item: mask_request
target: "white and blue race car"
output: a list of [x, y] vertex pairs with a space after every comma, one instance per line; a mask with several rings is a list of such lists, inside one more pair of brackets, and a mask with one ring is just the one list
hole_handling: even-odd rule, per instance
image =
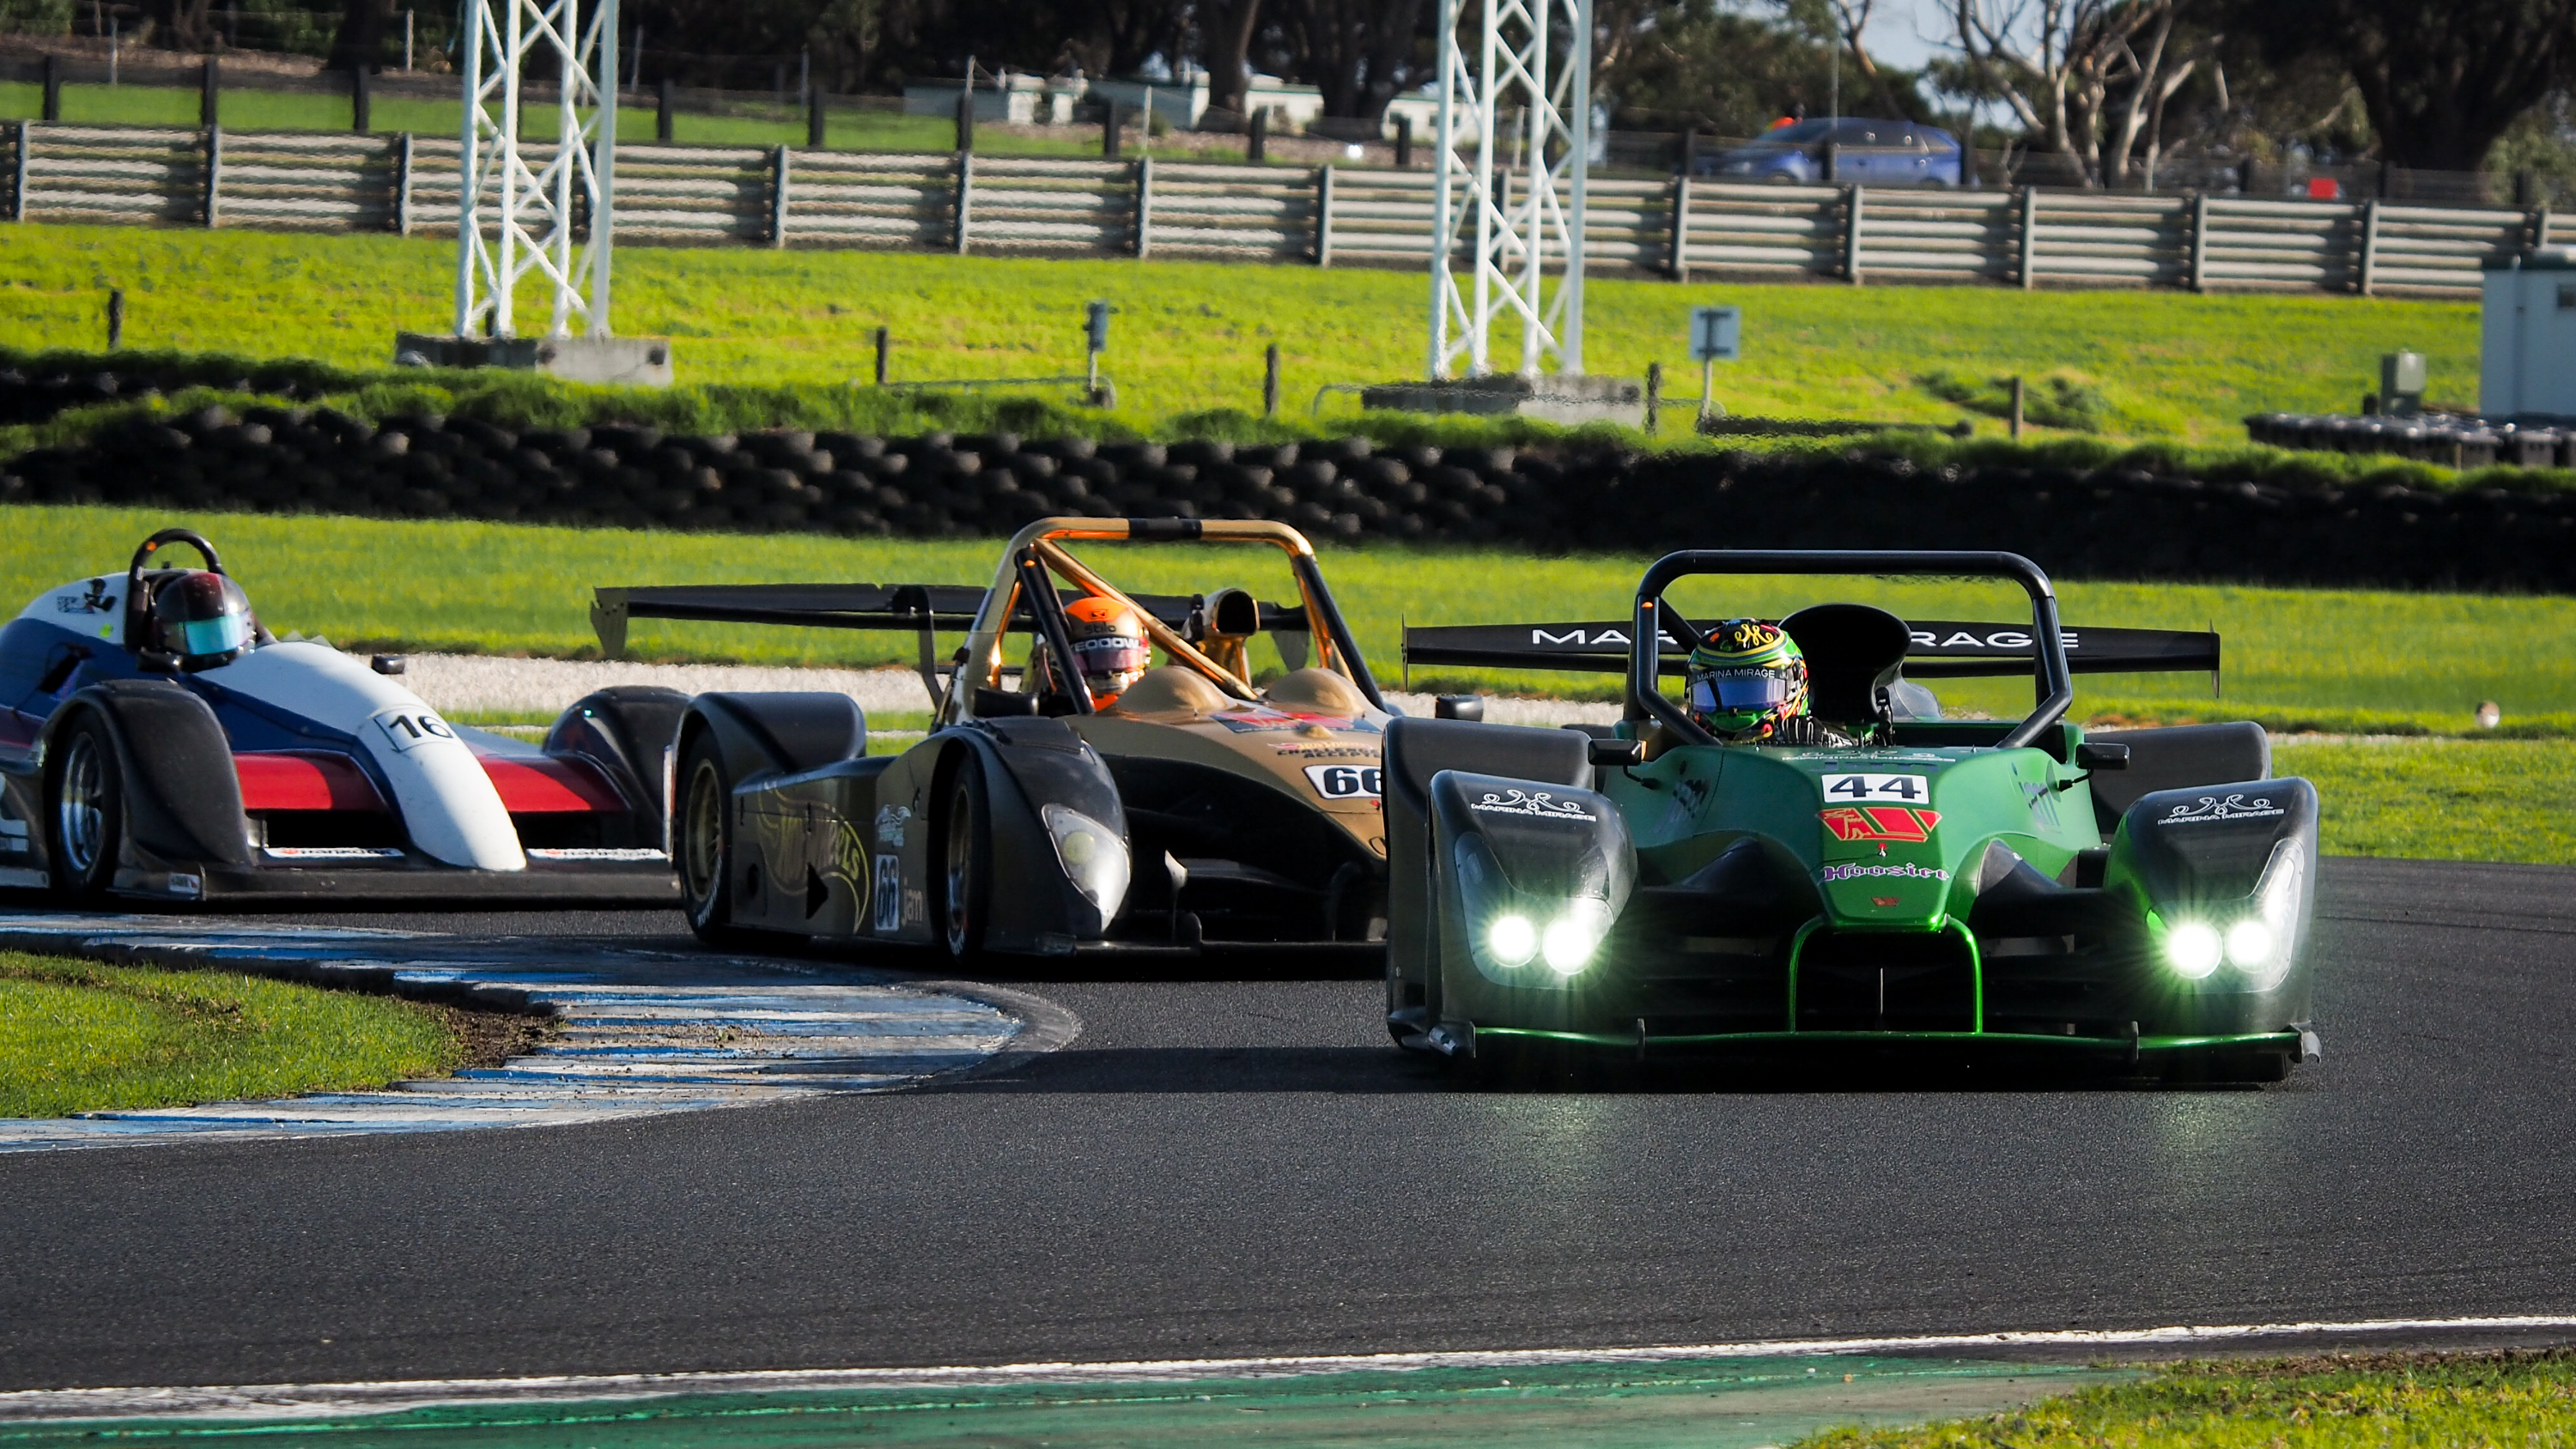
[[[662, 847], [666, 758], [687, 698], [675, 691], [628, 687], [599, 690], [565, 711], [539, 746], [445, 721], [401, 682], [402, 660], [381, 655], [370, 666], [319, 642], [281, 641], [263, 627], [205, 539], [185, 529], [164, 529], [140, 546], [125, 573], [79, 580], [40, 595], [0, 631], [0, 888], [37, 889], [82, 904], [115, 898], [193, 902], [332, 899], [511, 900], [677, 903], [677, 881]], [[155, 554], [182, 542], [203, 556], [204, 569], [162, 567]]]

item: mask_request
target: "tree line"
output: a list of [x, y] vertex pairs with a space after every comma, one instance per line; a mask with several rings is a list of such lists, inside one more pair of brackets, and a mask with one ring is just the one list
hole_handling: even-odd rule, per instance
[[[1594, 0], [1595, 93], [1616, 127], [1747, 136], [1785, 115], [1863, 114], [1962, 126], [1974, 115], [1986, 144], [2062, 155], [2098, 182], [2120, 185], [2179, 155], [2373, 161], [2428, 170], [2470, 170], [2539, 148], [2576, 156], [2560, 137], [2576, 107], [2576, 0], [1943, 0], [1939, 22], [1880, 0]], [[1005, 70], [1051, 75], [1206, 74], [1212, 108], [1239, 113], [1253, 72], [1316, 86], [1330, 117], [1375, 120], [1393, 97], [1432, 82], [1439, 0], [622, 0], [625, 29], [645, 36], [644, 81], [757, 87], [778, 57], [807, 56], [813, 82], [835, 92], [891, 91], [909, 80]], [[340, 9], [332, 62], [341, 66], [379, 62], [409, 0], [251, 0], [242, 7]], [[1875, 59], [1872, 38], [1901, 23], [1937, 32], [1935, 59], [1911, 72]], [[213, 28], [216, 0], [143, 0], [161, 32], [181, 42]]]

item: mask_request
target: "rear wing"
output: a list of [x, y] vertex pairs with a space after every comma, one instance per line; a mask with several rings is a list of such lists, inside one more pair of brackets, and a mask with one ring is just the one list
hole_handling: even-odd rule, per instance
[[[698, 585], [596, 588], [590, 619], [605, 656], [622, 654], [632, 619], [658, 619], [929, 632], [971, 629], [989, 590], [977, 586], [846, 584]], [[1183, 631], [1199, 602], [1197, 596], [1130, 594], [1131, 599], [1166, 626]], [[1307, 632], [1310, 626], [1302, 607], [1260, 603], [1259, 626], [1267, 632]], [[1011, 621], [1014, 627], [1035, 628], [1034, 614], [1023, 604]], [[1062, 590], [1060, 595], [1068, 604], [1082, 597], [1078, 591]]]
[[[1632, 626], [1625, 621], [1509, 625], [1408, 627], [1403, 630], [1403, 661], [1407, 670], [1417, 664], [1624, 674], [1629, 668]], [[1912, 619], [1908, 624], [1914, 642], [1902, 670], [1910, 679], [2027, 675], [2035, 664], [2030, 625]], [[2207, 672], [2215, 676], [2221, 668], [2221, 638], [2214, 632], [2069, 627], [2061, 630], [2069, 669], [2072, 673]], [[1659, 673], [1682, 674], [1689, 650], [1667, 633], [1660, 638]]]

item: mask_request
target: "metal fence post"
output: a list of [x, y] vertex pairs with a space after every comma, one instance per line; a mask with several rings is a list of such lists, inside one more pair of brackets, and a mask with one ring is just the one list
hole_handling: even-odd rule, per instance
[[[2551, 245], [2550, 236], [2553, 218], [2551, 210], [2545, 203], [2533, 213], [2530, 219], [2530, 240], [2527, 247], [2534, 250]], [[22, 124], [22, 155], [25, 143]]]
[[211, 229], [218, 225], [221, 172], [222, 164], [222, 135], [220, 126], [209, 125], [205, 133], [205, 159], [204, 190], [202, 210], [204, 227]]
[[2374, 198], [2364, 203], [2362, 219], [2363, 223], [2359, 262], [2358, 293], [2366, 297], [2373, 294], [2376, 280], [2376, 256], [2380, 219], [2380, 200]]
[[371, 73], [364, 64], [355, 64], [351, 72], [352, 130], [354, 134], [364, 135], [371, 132]]
[[2206, 290], [2206, 247], [2209, 227], [2210, 201], [2206, 191], [2194, 195], [2192, 212], [2189, 257], [2189, 289], [2196, 293]]
[[827, 142], [827, 113], [823, 91], [817, 86], [808, 92], [807, 144], [810, 149], [825, 149]]
[[2018, 239], [2018, 281], [2023, 290], [2033, 290], [2035, 286], [2037, 187], [2025, 185], [2022, 189], [2019, 212]]
[[1140, 157], [1135, 164], [1135, 230], [1134, 255], [1141, 260], [1150, 254], [1152, 216], [1151, 209], [1151, 197], [1153, 176], [1152, 159], [1149, 155]]
[[673, 141], [675, 130], [675, 87], [670, 77], [666, 75], [658, 81], [658, 99], [656, 125], [656, 140], [665, 144]]
[[1843, 271], [1846, 282], [1851, 285], [1860, 285], [1862, 281], [1861, 258], [1863, 231], [1863, 186], [1857, 182], [1847, 186], [1843, 255]]
[[954, 251], [961, 255], [967, 253], [969, 244], [973, 156], [972, 152], [960, 152], [957, 156], [957, 174], [954, 203]]
[[219, 125], [220, 86], [219, 61], [210, 55], [203, 62], [201, 81], [201, 107], [200, 126], [211, 130]]
[[965, 88], [961, 90], [955, 121], [955, 149], [961, 153], [971, 152], [974, 146], [975, 108], [971, 75]]
[[412, 228], [414, 156], [413, 135], [407, 131], [396, 136], [394, 155], [395, 166], [394, 221], [397, 235], [408, 236]]
[[1688, 279], [1688, 259], [1691, 176], [1686, 169], [1676, 177], [1670, 227], [1670, 274], [1673, 281], [1686, 283]]
[[21, 119], [16, 126], [14, 169], [15, 176], [11, 196], [11, 221], [24, 223], [28, 209], [28, 192], [30, 172], [30, 161], [34, 127], [30, 122]]
[[769, 235], [769, 244], [773, 249], [784, 248], [787, 236], [790, 189], [790, 148], [782, 143], [775, 148], [772, 159]]
[[42, 61], [42, 119], [47, 123], [59, 123], [61, 119], [61, 100], [62, 84], [58, 57], [47, 53]]
[[1335, 169], [1330, 163], [1320, 169], [1318, 181], [1318, 198], [1316, 228], [1316, 266], [1327, 269], [1331, 264], [1332, 250], [1332, 218], [1335, 182]]

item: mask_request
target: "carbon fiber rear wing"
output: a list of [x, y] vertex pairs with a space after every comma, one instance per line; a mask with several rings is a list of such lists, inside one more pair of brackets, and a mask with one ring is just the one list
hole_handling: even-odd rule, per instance
[[[1623, 621], [1476, 626], [1406, 627], [1403, 640], [1403, 664], [1466, 666], [1623, 674], [1629, 668], [1632, 625]], [[1914, 644], [1903, 667], [1907, 678], [2024, 676], [2034, 667], [2030, 625], [1910, 619]], [[2070, 627], [2062, 630], [2068, 666], [2072, 673], [2220, 672], [2222, 640], [2216, 632]], [[1668, 634], [1660, 638], [1659, 673], [1682, 674], [1688, 649]]]
[[[630, 620], [653, 619], [765, 624], [808, 627], [918, 631], [962, 631], [972, 627], [988, 591], [979, 586], [846, 584], [698, 585], [596, 588], [590, 621], [607, 657], [623, 653]], [[1174, 630], [1183, 630], [1199, 603], [1197, 596], [1130, 594], [1134, 603]], [[1259, 623], [1263, 631], [1305, 632], [1309, 626], [1304, 610], [1295, 606], [1261, 603]], [[1034, 615], [1024, 606], [1013, 618], [1014, 627], [1035, 627]], [[1081, 597], [1079, 591], [1063, 590], [1060, 595], [1068, 604]]]

